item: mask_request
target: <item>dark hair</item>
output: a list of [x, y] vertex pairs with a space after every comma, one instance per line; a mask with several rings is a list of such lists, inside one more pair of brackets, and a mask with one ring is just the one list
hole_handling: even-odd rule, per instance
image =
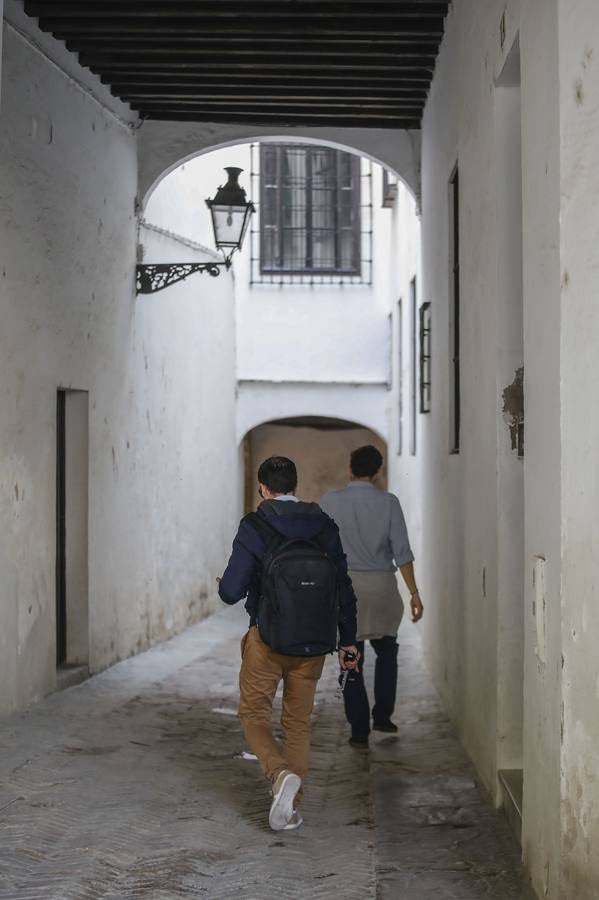
[[351, 453], [350, 460], [350, 468], [354, 476], [359, 477], [373, 477], [380, 469], [383, 463], [383, 457], [377, 448], [371, 445], [366, 445], [355, 450]]
[[272, 493], [280, 493], [285, 494], [294, 491], [296, 488], [298, 479], [296, 467], [293, 461], [283, 456], [273, 456], [264, 461], [260, 466], [258, 472], [258, 482], [266, 486]]

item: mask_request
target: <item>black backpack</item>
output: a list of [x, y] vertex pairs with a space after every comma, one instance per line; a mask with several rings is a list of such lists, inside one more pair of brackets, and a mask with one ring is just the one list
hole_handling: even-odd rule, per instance
[[258, 628], [261, 639], [274, 651], [285, 655], [305, 657], [324, 655], [336, 649], [339, 608], [337, 567], [319, 544], [319, 534], [312, 539], [300, 538], [288, 539], [282, 535], [259, 513], [251, 513], [245, 518], [262, 536], [266, 544], [266, 551], [262, 563], [261, 585], [258, 606]]

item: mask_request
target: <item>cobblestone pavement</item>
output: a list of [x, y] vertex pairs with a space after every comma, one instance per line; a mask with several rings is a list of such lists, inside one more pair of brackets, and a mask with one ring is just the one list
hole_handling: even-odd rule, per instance
[[255, 761], [243, 758], [244, 745], [235, 711], [240, 637], [247, 621], [239, 610], [226, 610], [170, 641], [0, 723], [0, 899], [5, 900], [169, 900], [180, 897], [249, 900], [337, 897], [341, 900], [416, 900], [495, 898], [501, 900], [527, 900], [515, 846], [502, 819], [481, 798], [467, 762], [420, 667], [416, 643], [402, 649], [400, 740], [376, 734], [370, 754], [350, 749], [340, 701], [335, 695], [335, 666], [332, 660], [320, 685], [315, 712], [312, 771], [302, 809], [306, 824], [296, 833], [272, 833], [267, 826], [269, 796]]

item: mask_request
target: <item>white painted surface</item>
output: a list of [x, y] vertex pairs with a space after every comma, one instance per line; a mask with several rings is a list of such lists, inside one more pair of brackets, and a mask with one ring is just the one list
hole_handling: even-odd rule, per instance
[[497, 598], [498, 620], [497, 645], [497, 769], [522, 769], [523, 762], [524, 627], [524, 462], [512, 442], [518, 437], [509, 430], [514, 421], [505, 409], [504, 392], [515, 380], [518, 372], [524, 365], [522, 189], [521, 81], [519, 43], [515, 43], [509, 53], [495, 86], [495, 126], [497, 205], [497, 401], [500, 414], [497, 419]]
[[354, 384], [318, 384], [307, 382], [273, 384], [268, 382], [262, 383], [249, 383], [241, 382], [238, 387], [237, 408], [237, 437], [240, 442], [247, 432], [258, 425], [282, 418], [308, 416], [321, 416], [338, 418], [371, 428], [384, 438], [388, 432], [388, 392], [385, 386]]
[[[137, 159], [135, 135], [118, 114], [81, 83], [81, 71], [70, 55], [26, 19], [34, 45], [5, 24], [0, 135], [2, 217], [0, 221], [0, 376], [4, 400], [0, 405], [0, 527], [3, 536], [0, 557], [0, 710], [23, 705], [51, 690], [55, 683], [55, 567], [56, 389], [73, 387], [89, 391], [89, 584], [90, 666], [96, 671], [180, 629], [217, 606], [213, 580], [225, 561], [238, 509], [237, 458], [234, 415], [234, 315], [230, 277], [192, 280], [156, 296], [135, 297]], [[140, 235], [149, 260], [177, 259], [182, 248], [155, 232]], [[38, 40], [71, 69], [67, 74], [39, 50]], [[222, 483], [213, 477], [216, 466], [228, 472]], [[187, 248], [193, 258], [208, 258]]]
[[[422, 468], [423, 552], [421, 583], [428, 606], [424, 623], [425, 643], [436, 683], [487, 786], [496, 795], [498, 767], [518, 755], [516, 730], [506, 739], [506, 729], [515, 728], [519, 711], [514, 699], [515, 680], [506, 677], [506, 655], [517, 658], [519, 626], [513, 615], [514, 589], [525, 580], [524, 850], [537, 890], [547, 897], [559, 897], [559, 704], [560, 489], [558, 241], [557, 199], [559, 195], [556, 4], [533, 1], [521, 6], [516, 2], [462, 0], [452, 6], [424, 119], [422, 157], [423, 263], [422, 297], [431, 300], [433, 323], [433, 416], [421, 422], [418, 438]], [[522, 140], [524, 243], [524, 339], [526, 415], [526, 491], [524, 548], [512, 529], [521, 514], [518, 507], [516, 460], [511, 457], [501, 410], [501, 389], [518, 355], [516, 316], [505, 315], [506, 297], [514, 298], [516, 268], [506, 275], [499, 266], [516, 234], [500, 234], [501, 208], [498, 187], [495, 81], [519, 32], [522, 56]], [[448, 454], [450, 385], [438, 373], [449, 372], [449, 272], [448, 181], [459, 158], [461, 197], [461, 299], [462, 449], [458, 457]], [[535, 555], [546, 556], [547, 630], [547, 665], [538, 668], [532, 611], [532, 570]], [[506, 478], [511, 476], [512, 503], [502, 493]], [[506, 39], [502, 49], [499, 24], [505, 11]]]
[[562, 467], [562, 622], [561, 635], [563, 662], [561, 785], [561, 836], [563, 852], [562, 897], [590, 900], [599, 893], [599, 785], [597, 767], [599, 740], [599, 658], [596, 645], [599, 626], [597, 548], [599, 529], [599, 480], [596, 473], [599, 450], [599, 422], [597, 396], [599, 373], [599, 269], [598, 265], [599, 223], [597, 212], [599, 133], [599, 11], [594, 0], [559, 1], [559, 30], [561, 145], [561, 300], [562, 322], [561, 351]]

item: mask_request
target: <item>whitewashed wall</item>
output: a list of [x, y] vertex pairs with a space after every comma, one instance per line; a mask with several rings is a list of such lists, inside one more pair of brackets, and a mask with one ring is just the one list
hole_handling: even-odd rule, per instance
[[597, 638], [599, 624], [597, 550], [599, 535], [599, 484], [596, 471], [599, 452], [599, 422], [597, 396], [599, 377], [599, 327], [597, 246], [599, 241], [597, 208], [599, 136], [599, 10], [592, 0], [561, 1], [559, 16], [561, 156], [561, 299], [562, 321], [561, 349], [562, 469], [562, 640], [563, 670], [561, 790], [563, 855], [562, 896], [591, 900], [599, 893], [599, 841], [597, 761], [599, 744], [599, 662]]
[[[557, 103], [557, 4], [533, 1], [525, 4], [463, 0], [452, 5], [423, 124], [422, 179], [423, 298], [433, 303], [433, 415], [421, 426], [424, 582], [429, 611], [424, 622], [425, 645], [437, 685], [490, 792], [498, 797], [497, 771], [508, 759], [517, 766], [518, 742], [506, 729], [517, 728], [517, 681], [508, 674], [524, 644], [524, 675], [519, 678], [524, 699], [523, 726], [524, 803], [523, 852], [539, 894], [557, 899], [560, 895], [560, 444], [559, 395], [559, 125]], [[506, 508], [503, 477], [512, 464], [502, 413], [502, 393], [514, 343], [504, 320], [507, 284], [502, 272], [498, 165], [499, 146], [495, 83], [518, 36], [522, 69], [522, 133], [525, 405], [526, 411], [524, 472], [525, 510], [523, 537], [508, 553], [512, 510]], [[449, 252], [449, 180], [457, 160], [460, 167], [461, 221], [461, 315], [462, 437], [460, 455], [449, 454], [451, 360], [449, 342], [450, 267]], [[515, 591], [522, 587], [524, 621], [509, 636], [507, 581]], [[540, 605], [531, 583], [536, 558], [545, 559], [545, 599]], [[533, 610], [546, 611], [542, 630]], [[505, 39], [502, 47], [501, 20], [505, 13]]]
[[[30, 702], [55, 686], [56, 393], [59, 386], [89, 391], [89, 656], [94, 671], [161, 639], [203, 615], [216, 604], [212, 581], [225, 559], [238, 506], [234, 428], [233, 309], [230, 278], [208, 285], [195, 281], [152, 297], [135, 297], [137, 159], [135, 134], [128, 124], [127, 111], [55, 41], [38, 33], [32, 20], [20, 20], [16, 3], [6, 7], [17, 26], [32, 32], [35, 47], [12, 25], [5, 24], [0, 119], [0, 379], [2, 386], [0, 415], [0, 709], [4, 711]], [[150, 231], [142, 235], [147, 257], [173, 258], [180, 253], [168, 239]], [[230, 474], [216, 496], [214, 466], [224, 466]]]

